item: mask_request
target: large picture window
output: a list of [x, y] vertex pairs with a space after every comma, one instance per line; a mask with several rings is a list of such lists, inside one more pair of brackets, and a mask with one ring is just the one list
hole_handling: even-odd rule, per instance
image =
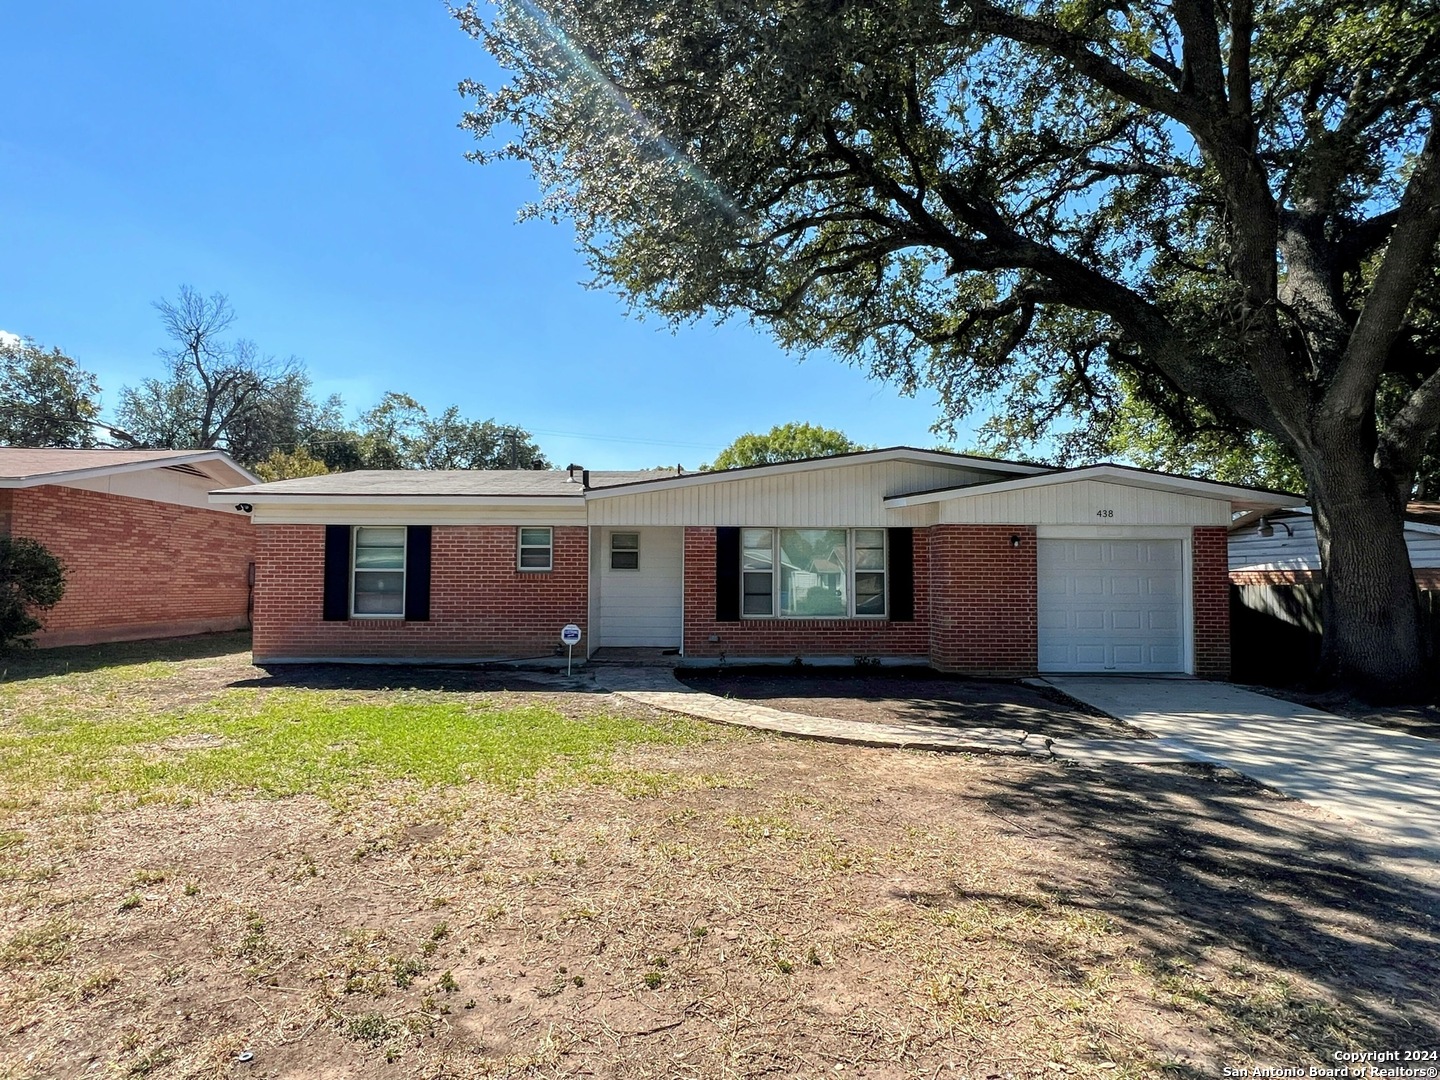
[[775, 616], [797, 618], [885, 617], [887, 613], [886, 566], [886, 531], [882, 529], [792, 529], [746, 528], [741, 530], [741, 615], [751, 617]]
[[405, 617], [406, 527], [355, 527], [353, 531], [351, 617]]

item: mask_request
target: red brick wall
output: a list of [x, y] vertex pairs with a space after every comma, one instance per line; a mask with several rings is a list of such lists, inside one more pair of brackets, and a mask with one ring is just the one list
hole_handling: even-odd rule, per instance
[[39, 615], [45, 627], [34, 639], [38, 646], [54, 646], [177, 635], [245, 627], [247, 619], [249, 566], [254, 557], [254, 532], [248, 518], [238, 515], [52, 485], [12, 491], [11, 535], [37, 539], [64, 563], [67, 573], [65, 596], [56, 607]]
[[10, 489], [0, 489], [0, 537], [6, 537], [11, 535], [11, 518], [13, 510], [14, 490]]
[[716, 622], [715, 569], [716, 530], [712, 527], [686, 527], [684, 542], [684, 653], [690, 657], [780, 657], [806, 656], [923, 658], [928, 653], [929, 569], [929, 544], [924, 530], [914, 530], [915, 593], [915, 621], [904, 622], [858, 619], [744, 619], [734, 622]]
[[[1036, 536], [1034, 526], [1006, 525], [940, 525], [930, 528], [931, 578], [930, 656], [932, 665], [944, 671], [1005, 677], [1027, 676], [1036, 674], [1038, 650], [1036, 607]], [[1020, 536], [1020, 547], [1011, 545], [1011, 536]]]
[[1228, 543], [1228, 530], [1222, 526], [1195, 527], [1192, 531], [1192, 600], [1194, 620], [1194, 645], [1195, 675], [1202, 678], [1229, 679], [1231, 669], [1230, 649]]
[[[434, 526], [432, 534], [431, 620], [356, 619], [326, 623], [322, 617], [325, 526], [315, 525], [259, 525], [253, 645], [255, 660], [311, 658], [493, 658], [553, 655], [562, 626], [572, 622], [585, 629], [588, 599], [588, 530], [582, 526], [554, 527], [554, 569], [548, 573], [517, 571], [517, 526]], [[583, 657], [584, 641], [574, 651]]]

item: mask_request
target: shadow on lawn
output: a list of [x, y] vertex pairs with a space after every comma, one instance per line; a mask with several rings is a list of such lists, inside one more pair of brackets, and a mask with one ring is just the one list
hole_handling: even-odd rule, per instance
[[166, 639], [155, 639], [53, 648], [13, 648], [0, 651], [0, 682], [11, 682], [65, 674], [94, 672], [102, 669], [155, 662], [176, 662], [216, 658], [249, 651], [251, 640], [249, 630], [195, 635]]
[[418, 690], [463, 693], [492, 692], [511, 690], [522, 692], [602, 693], [592, 681], [541, 672], [530, 672], [470, 665], [442, 666], [436, 665], [368, 664], [282, 664], [258, 667], [264, 675], [234, 682], [233, 687], [376, 691], [395, 690]]
[[[1143, 938], [1160, 974], [1182, 998], [1205, 1001], [1244, 1026], [1259, 1024], [1254, 997], [1194, 973], [1206, 949], [1222, 944], [1253, 960], [1326, 986], [1359, 1015], [1367, 1031], [1353, 1033], [1367, 1048], [1440, 1046], [1440, 900], [1433, 877], [1427, 882], [1387, 871], [1393, 853], [1365, 841], [1311, 829], [1297, 830], [1294, 820], [1269, 814], [1266, 802], [1281, 799], [1240, 778], [1199, 768], [1145, 769], [1031, 769], [974, 798], [1030, 835], [1049, 838], [1074, 851], [1076, 866], [1108, 860], [1124, 873], [1111, 892], [1085, 881], [1036, 880], [1036, 888], [1062, 895], [1072, 905], [1106, 915]], [[1345, 1046], [1325, 1015], [1299, 993], [1288, 1002], [1283, 988], [1270, 987], [1270, 998], [1285, 1025], [1295, 1028], [1304, 1051], [1332, 1066], [1329, 1055]]]

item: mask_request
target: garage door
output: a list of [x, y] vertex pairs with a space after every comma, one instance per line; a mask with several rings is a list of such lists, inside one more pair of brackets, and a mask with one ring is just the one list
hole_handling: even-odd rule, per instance
[[1040, 540], [1038, 547], [1038, 661], [1041, 672], [1126, 672], [1167, 673], [1184, 671], [1183, 596], [1183, 552], [1179, 540]]

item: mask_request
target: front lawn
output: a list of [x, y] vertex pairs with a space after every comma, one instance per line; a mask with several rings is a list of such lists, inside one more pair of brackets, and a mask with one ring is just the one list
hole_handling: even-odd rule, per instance
[[409, 1077], [1218, 1076], [1223, 1067], [1328, 1065], [1335, 1050], [1433, 1046], [1440, 1037], [1440, 956], [1433, 885], [1385, 875], [1376, 854], [1311, 811], [1223, 774], [890, 751], [785, 740], [655, 714], [563, 680], [467, 671], [342, 668], [257, 670], [235, 636], [21, 657], [0, 687], [0, 1076], [321, 1076]]

